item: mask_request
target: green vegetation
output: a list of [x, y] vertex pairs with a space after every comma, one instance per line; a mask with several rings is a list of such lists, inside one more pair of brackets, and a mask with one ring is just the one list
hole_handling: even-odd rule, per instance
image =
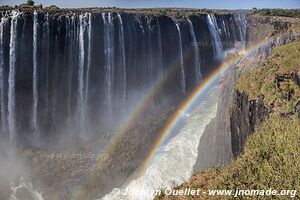
[[275, 107], [279, 113], [284, 113], [286, 114], [292, 112], [296, 104], [300, 99], [300, 89], [298, 85], [293, 81], [291, 77], [293, 73], [300, 76], [300, 41], [298, 41], [293, 43], [276, 48], [274, 50], [270, 58], [259, 66], [243, 74], [238, 81], [236, 87], [240, 91], [246, 93], [250, 99], [256, 99], [260, 94], [264, 95], [265, 99], [265, 103], [271, 107]]
[[55, 5], [52, 5], [48, 7], [45, 7], [45, 9], [50, 10], [59, 10], [60, 8], [59, 7]]
[[255, 14], [260, 14], [266, 16], [276, 16], [287, 17], [291, 17], [300, 18], [300, 10], [296, 9], [289, 9], [291, 10], [287, 9], [259, 9], [253, 8]]
[[21, 4], [18, 6], [16, 7], [18, 8], [20, 8], [23, 9], [21, 8], [26, 9], [41, 9], [43, 8], [42, 4], [36, 5], [35, 6], [35, 2], [33, 0], [29, 0], [25, 3]]
[[[256, 189], [267, 190], [271, 188], [280, 190], [283, 189], [296, 190], [300, 191], [300, 159], [300, 123], [298, 119], [287, 119], [285, 118], [272, 116], [267, 121], [257, 128], [256, 132], [248, 138], [243, 155], [229, 165], [222, 173], [220, 181], [216, 184], [216, 188], [225, 189], [233, 189], [237, 188], [242, 189]], [[298, 193], [298, 199], [300, 196]]]
[[34, 6], [35, 2], [31, 0], [28, 0], [26, 4], [30, 6]]

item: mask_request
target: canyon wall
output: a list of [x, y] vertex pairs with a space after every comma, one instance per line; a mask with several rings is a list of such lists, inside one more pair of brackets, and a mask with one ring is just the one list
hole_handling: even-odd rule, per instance
[[232, 67], [225, 73], [220, 84], [220, 88], [217, 117], [206, 127], [203, 135], [200, 140], [200, 144], [198, 150], [199, 154], [194, 170], [203, 170], [215, 166], [223, 166], [227, 164], [242, 152], [247, 136], [253, 132], [256, 126], [267, 118], [270, 111], [270, 108], [264, 104], [264, 97], [260, 96], [255, 100], [247, 98], [249, 97], [235, 89], [236, 83], [242, 73], [257, 66], [261, 62], [268, 58], [273, 48], [282, 45], [295, 41], [300, 35], [298, 29], [293, 26], [297, 26], [298, 20], [290, 18], [274, 18], [257, 15], [248, 15], [247, 19], [246, 50], [246, 55], [242, 58]]
[[165, 15], [148, 15], [139, 13], [71, 10], [64, 11], [2, 10], [0, 14], [1, 19], [0, 28], [1, 37], [0, 48], [1, 135], [12, 143], [19, 142], [26, 145], [40, 145], [51, 141], [55, 141], [62, 135], [67, 133], [68, 140], [85, 140], [89, 136], [113, 131], [127, 115], [147, 94], [156, 90], [145, 111], [147, 115], [166, 111], [171, 107], [178, 104], [208, 74], [214, 70], [224, 57], [224, 51], [233, 48], [236, 43], [243, 43], [245, 39], [245, 19], [243, 14], [202, 14], [172, 17]]

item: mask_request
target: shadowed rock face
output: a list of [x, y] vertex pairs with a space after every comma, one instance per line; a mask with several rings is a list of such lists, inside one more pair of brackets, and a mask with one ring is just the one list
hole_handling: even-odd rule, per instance
[[269, 113], [268, 108], [264, 105], [263, 96], [259, 96], [258, 101], [254, 100], [249, 100], [246, 95], [237, 91], [234, 97], [233, 104], [234, 105], [231, 109], [230, 122], [231, 142], [231, 146], [234, 159], [239, 155], [242, 150], [245, 143], [248, 135], [254, 132], [254, 128], [259, 124], [265, 120]]

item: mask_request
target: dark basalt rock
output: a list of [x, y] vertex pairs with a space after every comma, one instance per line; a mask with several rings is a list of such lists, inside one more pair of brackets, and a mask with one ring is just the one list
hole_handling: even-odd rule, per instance
[[230, 119], [231, 141], [232, 152], [235, 159], [243, 149], [247, 136], [254, 132], [255, 126], [261, 123], [267, 117], [269, 113], [269, 109], [264, 105], [264, 98], [262, 95], [258, 97], [258, 100], [249, 100], [247, 95], [238, 91], [236, 91], [234, 99], [234, 104], [231, 111]]

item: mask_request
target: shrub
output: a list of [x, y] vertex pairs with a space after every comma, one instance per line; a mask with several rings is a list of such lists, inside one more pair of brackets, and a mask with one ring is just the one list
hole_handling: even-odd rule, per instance
[[35, 2], [32, 0], [28, 0], [26, 4], [30, 6], [34, 6]]

